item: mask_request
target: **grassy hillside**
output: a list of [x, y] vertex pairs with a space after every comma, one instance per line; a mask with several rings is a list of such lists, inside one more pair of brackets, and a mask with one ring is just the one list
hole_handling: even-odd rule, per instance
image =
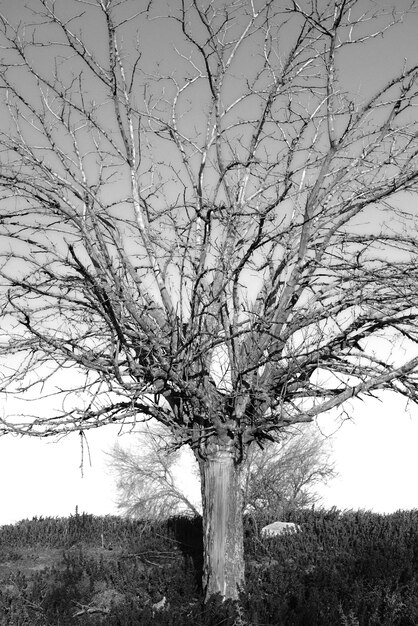
[[0, 528], [0, 626], [118, 625], [187, 625], [318, 626], [343, 625], [415, 626], [418, 622], [418, 511], [402, 512], [385, 516], [362, 512], [304, 511], [291, 518], [302, 526], [301, 532], [276, 538], [262, 538], [254, 524], [246, 520], [247, 586], [241, 597], [240, 608], [220, 603], [218, 598], [204, 606], [200, 590], [201, 568], [201, 521], [177, 518], [155, 525], [113, 517], [96, 517], [84, 514], [62, 519], [36, 519]]

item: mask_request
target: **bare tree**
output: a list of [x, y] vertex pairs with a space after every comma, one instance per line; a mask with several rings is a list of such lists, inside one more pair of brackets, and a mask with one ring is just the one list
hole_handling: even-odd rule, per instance
[[[198, 460], [202, 479], [205, 593], [235, 598], [244, 578], [241, 482], [246, 454], [253, 442], [274, 437], [291, 424], [308, 421], [336, 407], [348, 412], [347, 401], [389, 389], [417, 401], [417, 228], [412, 199], [418, 179], [417, 59], [392, 61], [391, 74], [375, 75], [370, 87], [353, 81], [348, 59], [359, 65], [359, 49], [365, 58], [393, 32], [402, 38], [405, 2], [376, 3], [368, 0], [188, 0], [150, 1], [144, 9], [135, 0], [31, 0], [27, 9], [10, 2], [2, 3], [0, 80], [2, 93], [0, 125], [1, 353], [4, 357], [1, 391], [10, 393], [57, 394], [56, 413], [4, 418], [0, 431], [46, 437], [117, 422], [127, 424], [152, 417], [170, 428], [178, 444], [190, 444]], [[403, 352], [386, 350], [383, 337], [394, 347], [403, 342]]]
[[161, 519], [166, 519], [174, 515], [187, 515], [197, 516], [201, 513], [197, 505], [187, 495], [183, 482], [179, 480], [178, 474], [180, 461], [179, 454], [180, 450], [170, 446], [171, 433], [161, 427], [143, 430], [135, 436], [135, 449], [125, 447], [117, 442], [108, 453], [109, 459], [108, 463], [111, 473], [115, 475], [118, 497], [117, 506], [125, 515], [151, 521]]
[[[262, 516], [264, 520], [267, 515], [277, 520], [298, 508], [307, 508], [321, 501], [315, 488], [336, 476], [335, 465], [332, 461], [329, 441], [311, 428], [298, 428], [286, 434], [282, 433], [280, 442], [264, 442], [262, 447], [253, 445], [248, 451], [244, 470], [243, 503], [244, 511], [256, 518]], [[179, 454], [180, 450], [172, 444], [170, 431], [161, 427], [141, 429], [132, 445], [126, 447], [117, 442], [108, 453], [110, 473], [115, 476], [118, 496], [118, 507], [126, 515], [149, 520], [164, 519], [179, 514], [196, 516], [201, 514], [201, 500], [187, 496], [187, 485], [197, 487], [199, 483], [198, 463], [187, 466], [185, 475], [184, 459]]]
[[291, 512], [297, 509], [310, 507], [319, 502], [321, 498], [317, 491], [318, 486], [325, 483], [336, 476], [335, 465], [331, 459], [331, 451], [328, 440], [321, 436], [318, 432], [304, 428], [291, 434], [279, 443], [273, 442], [268, 442], [262, 447], [252, 446], [248, 452], [244, 496], [245, 509], [257, 518], [261, 516], [265, 519], [266, 513], [270, 516], [272, 521], [283, 519]]

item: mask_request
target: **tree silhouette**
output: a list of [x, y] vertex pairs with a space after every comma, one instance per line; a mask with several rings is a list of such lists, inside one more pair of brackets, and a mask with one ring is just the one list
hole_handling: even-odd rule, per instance
[[[204, 585], [207, 596], [218, 592], [234, 599], [244, 579], [242, 515], [242, 467], [249, 447], [280, 434], [288, 425], [311, 421], [320, 414], [381, 390], [391, 390], [417, 401], [417, 233], [413, 199], [418, 177], [417, 61], [392, 60], [385, 72], [377, 72], [365, 86], [353, 79], [382, 40], [393, 46], [392, 32], [403, 38], [403, 3], [379, 4], [365, 0], [235, 0], [188, 0], [152, 1], [145, 7], [131, 0], [33, 0], [27, 9], [6, 2], [1, 19], [0, 190], [2, 392], [57, 394], [56, 413], [3, 418], [1, 431], [45, 437], [117, 422], [123, 425], [153, 417], [170, 429], [178, 444], [190, 444], [199, 462], [203, 492]], [[402, 345], [404, 351], [386, 350], [383, 337], [394, 347]]]
[[252, 446], [248, 452], [244, 496], [244, 502], [247, 510], [256, 520], [260, 518], [264, 521], [268, 516], [270, 522], [287, 519], [288, 514], [298, 509], [308, 508], [318, 503], [321, 498], [315, 488], [336, 476], [335, 466], [331, 459], [328, 441], [313, 429], [306, 427], [290, 434], [279, 443], [273, 442], [267, 442], [263, 448]]
[[[188, 495], [189, 487], [198, 488], [199, 476], [197, 463], [190, 466], [191, 457], [182, 458], [172, 439], [170, 430], [164, 427], [147, 427], [136, 433], [135, 439], [128, 448], [116, 442], [108, 453], [108, 466], [116, 481], [119, 508], [125, 515], [151, 521], [168, 518], [174, 515], [186, 515], [197, 516], [201, 514], [200, 502]], [[275, 520], [282, 519], [297, 508], [307, 508], [319, 502], [320, 497], [315, 488], [321, 483], [325, 483], [336, 475], [328, 441], [317, 432], [308, 427], [281, 434], [281, 442], [265, 442], [262, 448], [253, 445], [248, 451], [244, 473], [244, 491], [243, 498], [244, 512], [250, 514], [254, 519], [258, 518]]]
[[111, 472], [115, 477], [118, 496], [117, 503], [119, 508], [125, 515], [152, 522], [160, 519], [164, 520], [172, 516], [181, 515], [199, 516], [201, 512], [198, 506], [187, 494], [183, 482], [178, 478], [181, 466], [180, 450], [171, 445], [171, 434], [168, 428], [158, 427], [142, 429], [136, 434], [134, 447], [126, 448], [117, 441], [108, 453], [108, 465]]

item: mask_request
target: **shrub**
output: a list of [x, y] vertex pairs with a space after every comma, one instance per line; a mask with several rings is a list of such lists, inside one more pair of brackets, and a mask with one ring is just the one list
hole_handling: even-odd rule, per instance
[[[74, 516], [68, 520], [48, 518], [22, 522], [14, 527], [0, 527], [0, 553], [18, 568], [22, 558], [22, 544], [30, 553], [34, 546], [63, 547], [62, 562], [55, 568], [46, 569], [31, 575], [18, 572], [0, 580], [0, 626], [40, 626], [105, 624], [116, 625], [231, 626], [241, 624], [280, 626], [412, 626], [418, 623], [418, 511], [402, 512], [391, 515], [378, 515], [366, 512], [342, 512], [334, 509], [330, 511], [300, 511], [288, 519], [302, 526], [302, 531], [278, 537], [262, 537], [252, 519], [245, 519], [246, 587], [241, 594], [239, 603], [223, 602], [217, 596], [204, 604], [200, 589], [202, 566], [202, 527], [200, 519], [176, 518], [155, 524], [110, 517], [98, 518], [87, 515]], [[165, 597], [165, 606], [160, 611], [153, 606]], [[94, 614], [87, 609], [95, 607], [100, 609]]]

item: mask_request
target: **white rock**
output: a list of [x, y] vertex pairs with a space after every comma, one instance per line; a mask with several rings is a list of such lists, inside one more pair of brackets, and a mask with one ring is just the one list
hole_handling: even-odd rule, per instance
[[281, 535], [285, 533], [290, 533], [299, 531], [302, 528], [297, 524], [289, 522], [284, 522], [276, 521], [262, 528], [261, 533], [262, 536], [274, 536]]

